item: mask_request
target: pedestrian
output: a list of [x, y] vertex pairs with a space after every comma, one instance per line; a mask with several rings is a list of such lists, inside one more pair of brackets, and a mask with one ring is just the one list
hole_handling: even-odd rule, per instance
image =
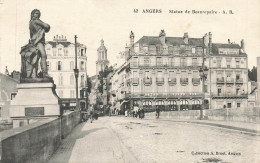
[[159, 106], [156, 106], [156, 118], [159, 119], [160, 110]]
[[90, 121], [92, 124], [93, 119], [93, 115], [94, 109], [92, 104], [91, 103], [89, 110], [88, 109]]
[[135, 116], [135, 111], [134, 110], [132, 111], [133, 117], [134, 119]]

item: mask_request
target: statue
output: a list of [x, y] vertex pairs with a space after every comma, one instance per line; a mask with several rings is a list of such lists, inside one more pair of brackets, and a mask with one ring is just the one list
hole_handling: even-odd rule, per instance
[[[32, 80], [32, 79], [36, 80], [37, 78], [40, 79], [40, 78], [45, 79], [52, 79], [48, 74], [47, 68], [47, 64], [46, 59], [47, 61], [47, 56], [45, 50], [45, 33], [49, 32], [50, 28], [50, 26], [39, 19], [41, 15], [40, 11], [38, 9], [34, 9], [31, 13], [31, 19], [29, 23], [30, 35], [30, 39], [28, 44], [21, 48], [21, 52], [20, 52], [22, 60], [21, 75], [22, 79]], [[36, 73], [38, 73], [38, 65], [40, 59], [41, 71], [42, 69], [42, 75], [40, 76]], [[40, 81], [42, 80], [37, 80]]]

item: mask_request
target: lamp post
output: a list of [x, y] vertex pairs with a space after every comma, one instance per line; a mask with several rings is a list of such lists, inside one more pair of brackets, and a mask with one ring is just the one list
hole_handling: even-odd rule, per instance
[[78, 92], [78, 83], [79, 69], [77, 67], [77, 36], [75, 35], [74, 39], [75, 37], [75, 66], [74, 73], [76, 81], [76, 109], [79, 109]]
[[202, 106], [200, 109], [200, 119], [202, 120], [204, 118], [204, 114], [203, 111], [205, 108], [205, 102], [204, 104], [205, 96], [205, 81], [207, 78], [208, 73], [208, 69], [205, 65], [205, 53], [204, 55], [205, 51], [204, 53], [205, 43], [206, 45], [205, 41], [206, 37], [205, 39], [206, 36], [204, 36], [203, 39], [203, 49], [202, 62], [202, 66], [199, 70], [200, 76], [201, 81], [202, 79], [202, 91], [203, 95]]

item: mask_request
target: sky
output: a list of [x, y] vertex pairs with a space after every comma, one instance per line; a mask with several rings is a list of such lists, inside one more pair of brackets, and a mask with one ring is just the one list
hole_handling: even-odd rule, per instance
[[[248, 61], [249, 69], [256, 65], [256, 57], [260, 56], [260, 0], [220, 0], [216, 1], [200, 0], [165, 0], [161, 1], [155, 0], [112, 0], [108, 1], [102, 0], [13, 0], [0, 0], [0, 72], [4, 72], [6, 66], [8, 66], [9, 73], [14, 70], [20, 71], [20, 48], [29, 42], [29, 23], [31, 11], [36, 8], [41, 11], [41, 20], [51, 25], [51, 31], [46, 34], [46, 40], [52, 40], [54, 35], [63, 35], [67, 37], [68, 41], [74, 42], [74, 35], [78, 35], [78, 41], [87, 46], [87, 60], [88, 75], [95, 75], [95, 62], [97, 58], [97, 49], [100, 45], [100, 40], [103, 38], [108, 51], [108, 55], [111, 65], [115, 64], [119, 65], [123, 63], [123, 59], [118, 59], [119, 52], [124, 51], [125, 46], [128, 42], [131, 29], [135, 35], [135, 41], [137, 41], [143, 36], [158, 36], [161, 29], [165, 30], [166, 36], [175, 37], [183, 37], [184, 32], [188, 32], [189, 37], [201, 38], [206, 33], [211, 32], [213, 36], [213, 42], [218, 43], [227, 43], [227, 39], [240, 44], [241, 39], [245, 39], [245, 48], [248, 55]], [[169, 10], [177, 11], [209, 11], [214, 10], [222, 13], [214, 14], [185, 14], [169, 13]], [[157, 9], [162, 11], [162, 13], [142, 13], [142, 9]], [[223, 10], [227, 11], [232, 10], [233, 14], [222, 14]], [[134, 9], [138, 9], [138, 13], [134, 13]]]

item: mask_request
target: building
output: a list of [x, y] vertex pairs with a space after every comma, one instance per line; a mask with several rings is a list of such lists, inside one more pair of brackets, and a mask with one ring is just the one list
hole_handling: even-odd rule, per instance
[[248, 90], [248, 70], [247, 55], [245, 52], [244, 40], [241, 41], [241, 46], [237, 44], [233, 43], [232, 44], [228, 38], [228, 43], [212, 43], [210, 40], [209, 51], [209, 65], [210, 69], [209, 74], [210, 86], [208, 91], [209, 91], [211, 103], [211, 109], [228, 108], [234, 108], [247, 107], [248, 95], [249, 91]]
[[107, 49], [104, 45], [104, 41], [102, 38], [101, 43], [100, 47], [97, 50], [97, 54], [96, 69], [96, 75], [98, 75], [100, 71], [104, 71], [104, 70], [107, 66], [108, 68], [109, 62], [107, 58]]
[[258, 100], [258, 95], [257, 82], [253, 81], [249, 81], [248, 84], [248, 93], [249, 91], [248, 96], [248, 107], [251, 108], [255, 107], [256, 106], [257, 98]]
[[18, 85], [20, 81], [15, 78], [10, 77], [7, 70], [5, 74], [0, 73], [0, 120], [3, 119], [9, 118], [9, 109], [11, 100], [15, 98], [15, 94], [16, 95], [18, 90], [17, 89], [17, 83]]
[[[113, 82], [118, 82], [117, 86], [113, 87], [113, 91], [120, 91], [124, 96], [116, 94], [116, 99], [120, 104], [125, 103], [122, 108], [132, 108], [135, 103], [142, 107], [147, 111], [151, 111], [158, 107], [162, 110], [171, 110], [176, 111], [181, 110], [198, 110], [202, 108], [202, 103], [205, 109], [213, 109], [227, 107], [234, 108], [247, 106], [247, 56], [244, 51], [244, 46], [243, 41], [241, 47], [237, 44], [232, 43], [222, 44], [212, 43], [212, 34], [210, 33], [200, 38], [190, 38], [188, 33], [184, 33], [183, 37], [166, 37], [166, 33], [163, 29], [158, 36], [144, 36], [134, 43], [134, 34], [131, 30], [130, 37], [130, 45], [125, 48], [125, 54], [126, 62], [117, 73]], [[203, 84], [200, 72], [202, 68], [206, 70], [206, 66], [208, 69], [208, 74], [204, 84]], [[218, 83], [220, 78], [223, 83]]]
[[[63, 106], [64, 106], [68, 109], [76, 106], [76, 92], [74, 71], [75, 65], [75, 44], [71, 42], [67, 41], [66, 37], [62, 35], [63, 36], [54, 36], [53, 41], [47, 41], [45, 47], [46, 52], [48, 57], [47, 62], [48, 69], [49, 75], [53, 77], [54, 82], [56, 85], [56, 92], [58, 96], [62, 99]], [[77, 65], [79, 70], [78, 87], [78, 95], [81, 107], [85, 107], [84, 106], [86, 102], [87, 72], [87, 59], [86, 52], [87, 48], [84, 44], [77, 43]]]
[[[260, 57], [257, 57], [257, 87], [259, 90], [260, 86]], [[258, 91], [257, 94], [257, 101], [256, 105], [259, 106], [260, 104], [260, 91]]]

